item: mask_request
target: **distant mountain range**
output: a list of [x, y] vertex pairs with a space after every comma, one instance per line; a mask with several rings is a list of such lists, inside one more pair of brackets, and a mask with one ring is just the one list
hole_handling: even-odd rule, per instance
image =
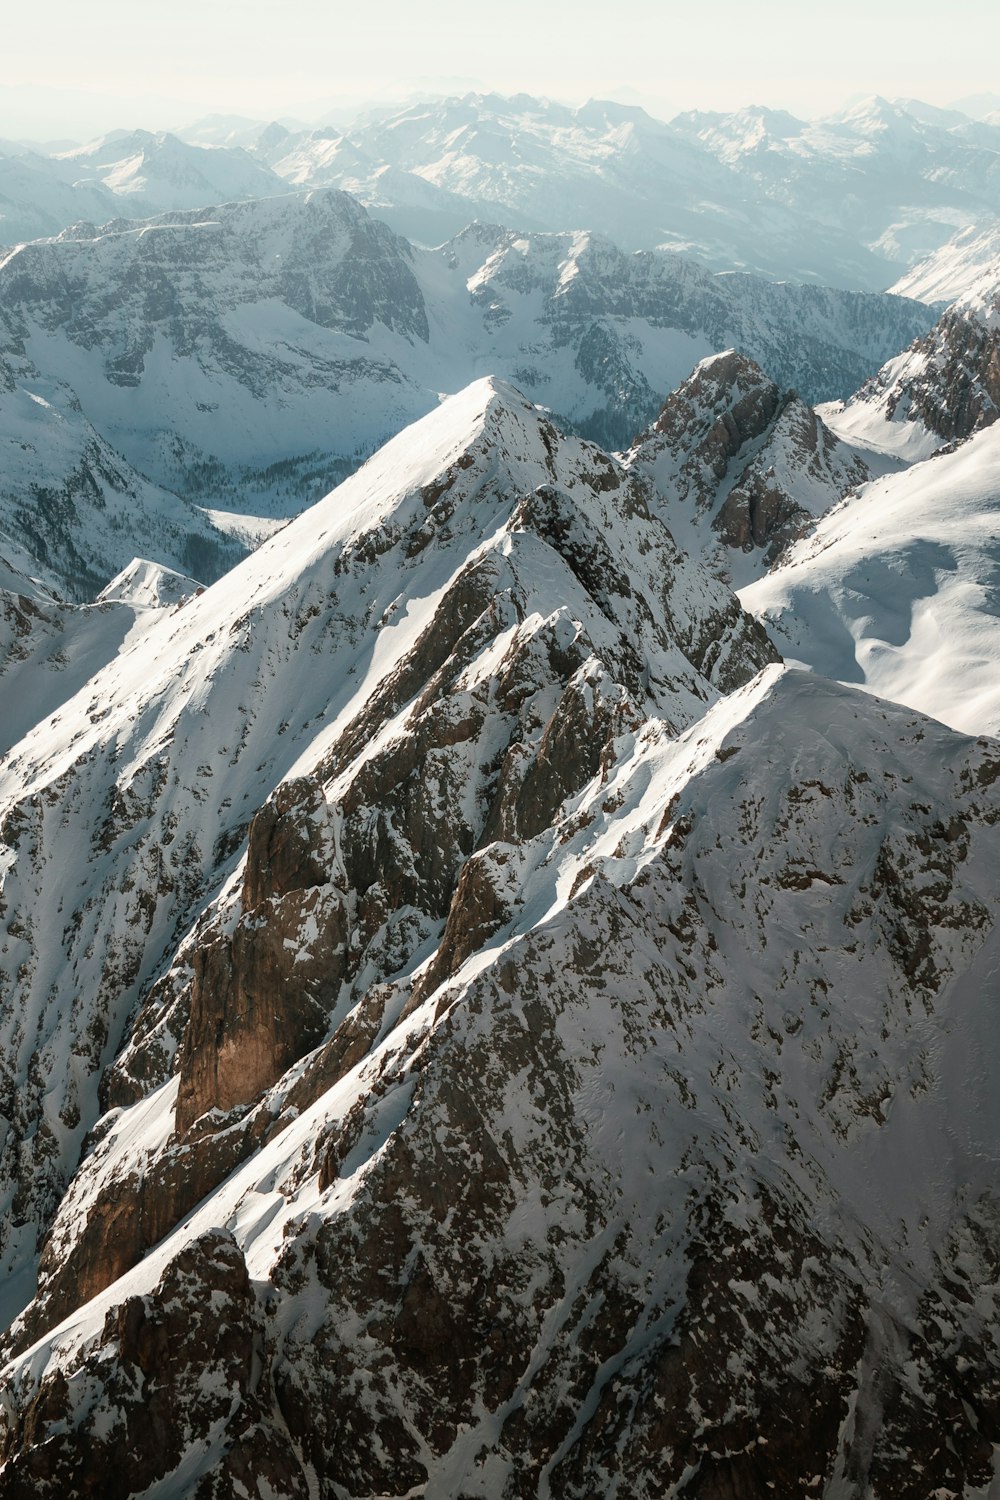
[[136, 226], [80, 227], [22, 248], [0, 261], [0, 327], [6, 379], [0, 390], [0, 438], [7, 456], [0, 482], [0, 523], [10, 562], [31, 572], [31, 556], [47, 585], [86, 598], [155, 540], [157, 560], [182, 572], [213, 579], [246, 547], [322, 493], [394, 433], [483, 372], [499, 372], [550, 408], [558, 422], [611, 446], [625, 446], [658, 412], [664, 396], [707, 354], [736, 346], [809, 401], [849, 395], [891, 355], [932, 326], [933, 313], [918, 301], [715, 274], [670, 252], [625, 253], [603, 237], [582, 233], [524, 235], [478, 224], [436, 251], [414, 249], [342, 192], [323, 190], [196, 211], [176, 211]]
[[577, 110], [524, 96], [469, 95], [371, 116], [342, 135], [330, 127], [308, 133], [269, 126], [248, 149], [296, 185], [345, 187], [404, 234], [431, 244], [449, 237], [473, 214], [519, 229], [597, 229], [631, 249], [670, 246], [711, 266], [844, 287], [881, 289], [958, 230], [1000, 215], [1000, 126], [909, 100], [868, 99], [839, 114], [810, 122], [760, 107], [727, 114], [688, 112], [666, 125], [633, 106], [594, 101]]
[[728, 114], [691, 111], [665, 124], [636, 107], [595, 100], [576, 110], [532, 97], [473, 94], [367, 113], [347, 130], [212, 116], [177, 134], [115, 131], [96, 142], [49, 157], [17, 147], [0, 148], [0, 244], [58, 232], [79, 219], [102, 223], [117, 214], [135, 217], [301, 188], [334, 186], [351, 192], [401, 234], [426, 245], [440, 245], [476, 219], [523, 231], [580, 229], [604, 234], [627, 249], [672, 248], [711, 267], [853, 289], [883, 290], [956, 233], [1000, 219], [1000, 123], [907, 100], [868, 99], [830, 117], [805, 122], [780, 111], [752, 107]]

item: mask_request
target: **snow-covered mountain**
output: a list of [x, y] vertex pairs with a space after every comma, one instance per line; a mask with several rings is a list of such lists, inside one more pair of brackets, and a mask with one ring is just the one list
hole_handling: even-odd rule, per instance
[[654, 119], [640, 108], [598, 100], [576, 109], [524, 95], [471, 94], [372, 114], [339, 138], [332, 131], [299, 132], [260, 141], [253, 149], [279, 174], [298, 184], [339, 186], [353, 192], [402, 233], [428, 244], [441, 243], [474, 215], [516, 229], [585, 228], [608, 234], [630, 250], [668, 245], [713, 267], [854, 288], [881, 289], [893, 279], [891, 261], [859, 244], [855, 237], [765, 193], [683, 130]]
[[134, 648], [143, 632], [163, 609], [178, 607], [204, 588], [196, 581], [145, 559], [135, 559], [102, 590], [93, 604], [71, 604], [45, 590], [37, 581], [0, 562], [0, 755], [4, 754], [37, 724], [61, 707], [119, 655]]
[[753, 361], [731, 349], [703, 361], [668, 398], [654, 424], [639, 437], [625, 458], [628, 467], [651, 478], [657, 492], [661, 514], [681, 548], [705, 561], [721, 577], [732, 583], [745, 583], [767, 570], [816, 518], [872, 476], [871, 463], [881, 472], [886, 460], [842, 442], [794, 391], [782, 391]]
[[942, 245], [955, 232], [1000, 216], [1000, 127], [910, 100], [867, 99], [836, 115], [809, 122], [766, 108], [747, 108], [731, 114], [692, 112], [666, 124], [633, 107], [594, 100], [578, 110], [528, 96], [469, 95], [374, 113], [345, 132], [271, 130], [250, 148], [280, 175], [302, 186], [337, 186], [353, 192], [397, 229], [422, 243], [436, 244], [457, 232], [463, 200], [474, 215], [516, 229], [586, 228], [609, 234], [630, 250], [668, 245], [715, 268], [745, 270], [773, 277], [874, 290], [886, 287], [906, 268]]
[[179, 134], [123, 130], [50, 158], [0, 159], [0, 243], [59, 231], [81, 218], [100, 223], [111, 215], [101, 204], [105, 195], [128, 217], [280, 192], [282, 182], [301, 188], [334, 187], [352, 192], [393, 228], [421, 244], [440, 245], [475, 218], [520, 231], [583, 229], [609, 236], [628, 249], [670, 247], [716, 269], [738, 269], [774, 278], [869, 290], [882, 290], [960, 231], [977, 233], [1000, 217], [1000, 125], [912, 100], [870, 97], [833, 116], [805, 123], [781, 111], [752, 107], [730, 114], [693, 111], [665, 124], [636, 107], [593, 100], [578, 110], [525, 95], [472, 94], [370, 111], [345, 131], [327, 124], [311, 130], [289, 121], [267, 125], [238, 117], [209, 117]]
[[115, 196], [100, 183], [69, 183], [50, 158], [38, 152], [23, 149], [6, 142], [0, 142], [0, 246], [11, 246], [24, 241], [57, 234], [68, 225], [80, 220], [104, 222], [120, 212]]
[[983, 296], [1000, 288], [1000, 223], [991, 223], [984, 227], [977, 225], [961, 230], [937, 250], [916, 265], [897, 281], [891, 290], [900, 295], [917, 298], [931, 304], [950, 303], [972, 296]]
[[820, 520], [813, 532], [790, 551], [779, 568], [741, 592], [743, 603], [763, 620], [783, 653], [841, 681], [858, 683], [966, 731], [1000, 732], [1000, 606], [995, 585], [1000, 559], [1000, 425], [979, 431], [953, 451], [919, 462], [905, 472], [868, 484]]
[[141, 550], [153, 552], [160, 563], [213, 579], [240, 558], [246, 547], [200, 507], [148, 480], [117, 451], [86, 417], [72, 388], [41, 371], [20, 353], [14, 337], [0, 357], [0, 554], [20, 571], [39, 580], [45, 589], [80, 599], [92, 597]]
[[975, 122], [957, 111], [939, 110], [912, 100], [891, 100], [872, 95], [835, 115], [805, 122], [783, 113], [754, 107], [729, 114], [694, 112], [675, 118], [673, 126], [770, 199], [787, 205], [839, 234], [844, 223], [852, 226], [857, 242], [885, 263], [908, 267], [945, 243], [957, 231], [997, 217], [1000, 212], [1000, 128]]
[[889, 364], [848, 403], [820, 409], [840, 437], [862, 442], [910, 466], [863, 484], [826, 512], [782, 557], [778, 566], [740, 591], [744, 604], [764, 622], [785, 656], [842, 682], [859, 684], [967, 732], [1000, 732], [1000, 693], [996, 669], [1000, 640], [1000, 608], [995, 587], [1000, 557], [1000, 311], [995, 288], [989, 297], [970, 296], [947, 310], [930, 334]]
[[243, 115], [212, 113], [172, 132], [180, 140], [200, 147], [234, 147], [246, 150], [255, 146], [267, 130], [287, 130], [289, 125], [257, 120]]
[[282, 180], [238, 146], [204, 147], [186, 142], [167, 132], [117, 131], [85, 145], [55, 155], [51, 160], [56, 170], [77, 188], [97, 184], [112, 194], [119, 205], [118, 212], [128, 218], [141, 218], [164, 210], [203, 208], [214, 203], [270, 196], [286, 191]]
[[[207, 901], [221, 891], [230, 910], [233, 869], [250, 820], [280, 780], [346, 757], [343, 799], [358, 811], [338, 836], [362, 904], [350, 917], [358, 944], [344, 983], [386, 976], [442, 929], [458, 868], [487, 831], [494, 802], [510, 833], [532, 826], [596, 771], [603, 742], [652, 710], [681, 729], [775, 654], [727, 590], [678, 553], [668, 532], [648, 511], [646, 486], [593, 446], [561, 437], [545, 417], [509, 388], [480, 381], [400, 436], [342, 487], [287, 528], [213, 588], [157, 615], [65, 702], [3, 761], [4, 901], [22, 917], [0, 943], [4, 973], [18, 981], [5, 992], [4, 1061], [17, 1121], [3, 1157], [9, 1190], [36, 1205], [23, 1226], [8, 1222], [4, 1254], [31, 1262], [37, 1229], [55, 1206], [96, 1113], [99, 1071], [116, 1056], [131, 1009]], [[124, 1066], [123, 1089], [177, 1053], [179, 1016], [171, 1002]], [[422, 774], [394, 760], [407, 724], [417, 732]], [[302, 1036], [326, 1028], [308, 980], [302, 999]], [[64, 942], [45, 948], [39, 926], [61, 907]], [[545, 729], [562, 701], [565, 739]], [[289, 1012], [282, 1022], [292, 1056], [297, 1043]], [[387, 778], [374, 806], [368, 784], [372, 776]], [[22, 1073], [33, 1055], [40, 1091]], [[79, 1006], [62, 1003], [68, 985], [78, 988]], [[385, 799], [392, 784], [401, 798], [393, 815]], [[325, 930], [345, 917], [315, 912]], [[432, 815], [440, 800], [451, 831]], [[333, 1004], [333, 970], [321, 993]]]
[[673, 545], [646, 479], [553, 425], [507, 386], [481, 381], [398, 437], [345, 485], [201, 596], [160, 613], [135, 644], [0, 761], [4, 855], [5, 1091], [8, 1264], [30, 1266], [41, 1225], [40, 1288], [8, 1280], [8, 1301], [31, 1304], [8, 1341], [0, 1418], [0, 1479], [10, 1497], [69, 1496], [98, 1474], [106, 1496], [527, 1495], [988, 1494], [997, 1426], [998, 1105], [992, 1063], [1000, 849], [1000, 743], [964, 737], [910, 710], [784, 667], [730, 593]]
[[0, 247], [58, 234], [76, 223], [103, 224], [117, 217], [141, 219], [168, 210], [205, 207], [214, 203], [288, 193], [287, 184], [261, 161], [234, 147], [207, 149], [169, 134], [141, 131], [115, 132], [96, 141], [52, 156], [0, 141]]
[[[0, 1486], [2, 1500], [622, 1499], [995, 1500], [1000, 1449], [1000, 1134], [994, 1011], [1000, 958], [1000, 308], [980, 241], [958, 241], [947, 274], [972, 278], [945, 314], [923, 301], [715, 272], [672, 251], [623, 249], [597, 232], [475, 222], [433, 249], [407, 242], [320, 174], [440, 223], [472, 202], [585, 203], [635, 224], [673, 191], [679, 226], [712, 193], [700, 226], [722, 255], [798, 224], [816, 183], [857, 181], [866, 235], [881, 173], [917, 185], [892, 234], [909, 245], [980, 190], [994, 126], [909, 101], [869, 104], [812, 127], [775, 113], [658, 125], [639, 111], [475, 97], [368, 115], [349, 135], [217, 118], [198, 127], [215, 149], [119, 136], [89, 154], [95, 192], [135, 204], [160, 181], [191, 204], [135, 223], [79, 224], [0, 256]], [[234, 171], [255, 160], [224, 145], [241, 137], [297, 191], [207, 209], [187, 175], [188, 150]], [[830, 233], [829, 264], [856, 252]]]
[[[416, 251], [344, 194], [328, 190], [163, 216], [140, 226], [76, 227], [51, 241], [28, 244], [0, 261], [0, 329], [17, 369], [0, 404], [0, 433], [9, 439], [6, 479], [25, 526], [38, 528], [36, 489], [70, 490], [92, 431], [173, 500], [173, 541], [157, 541], [156, 560], [210, 580], [224, 559], [189, 550], [188, 532], [222, 543], [226, 559], [268, 528], [231, 519], [232, 513], [279, 518], [298, 511], [446, 393], [489, 371], [514, 380], [567, 424], [610, 445], [626, 444], [657, 412], [664, 397], [705, 354], [734, 344], [812, 400], [847, 394], [933, 321], [922, 303], [714, 274], [669, 253], [628, 254], [588, 234], [526, 235], [475, 225], [439, 251]], [[168, 524], [164, 502], [143, 499], [112, 547], [123, 518], [80, 513], [77, 531], [66, 523], [87, 567], [47, 575], [54, 586], [86, 591], [119, 570]], [[38, 400], [65, 439], [21, 451], [26, 412], [40, 421]]]

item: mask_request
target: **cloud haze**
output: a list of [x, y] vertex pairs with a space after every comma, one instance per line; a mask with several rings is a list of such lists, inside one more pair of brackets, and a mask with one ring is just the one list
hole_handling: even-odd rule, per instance
[[[44, 8], [18, 7], [5, 16], [4, 58], [0, 70], [0, 131], [30, 133], [84, 132], [119, 124], [176, 125], [205, 110], [311, 118], [340, 104], [347, 110], [368, 99], [480, 88], [543, 93], [577, 102], [589, 96], [631, 97], [663, 115], [689, 107], [728, 109], [756, 100], [809, 115], [835, 108], [856, 93], [915, 95], [939, 104], [992, 87], [991, 61], [1000, 43], [1000, 24], [994, 4], [973, 0], [962, 9], [962, 25], [945, 29], [927, 3], [879, 5], [848, 0], [834, 10], [775, 1], [750, 7], [730, 0], [711, 6], [627, 0], [610, 9], [591, 0], [509, 0], [501, 12], [446, 0], [420, 5], [392, 0], [373, 7], [291, 0], [278, 10], [271, 3], [191, 0], [141, 7], [123, 0], [98, 0], [85, 8], [71, 0], [53, 0]], [[983, 60], [978, 72], [970, 70], [970, 58]]]

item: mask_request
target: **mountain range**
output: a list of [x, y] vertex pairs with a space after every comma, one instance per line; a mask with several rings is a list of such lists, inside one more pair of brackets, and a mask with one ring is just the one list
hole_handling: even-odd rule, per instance
[[[142, 217], [70, 223], [0, 259], [0, 1500], [504, 1500], [660, 1496], [667, 1500], [990, 1500], [1000, 1456], [1000, 1121], [994, 1057], [1000, 944], [1000, 289], [987, 218], [940, 246], [990, 192], [990, 121], [880, 100], [811, 126], [767, 111], [657, 123], [624, 107], [475, 98], [368, 116], [345, 136], [214, 121], [194, 143], [120, 135], [63, 159], [78, 191], [142, 207]], [[774, 279], [608, 238], [610, 206], [658, 180], [707, 244], [730, 214], [696, 209], [701, 191], [735, 179], [776, 206], [747, 233], [781, 259], [779, 227], [860, 185], [854, 250], [831, 232], [826, 260], [930, 252], [908, 296]], [[452, 200], [535, 205], [556, 223], [468, 223], [433, 247], [404, 237], [339, 187], [307, 184], [324, 138], [325, 172], [364, 167], [438, 223]], [[244, 201], [193, 203], [188, 151], [244, 177]], [[566, 227], [583, 193], [606, 194], [597, 228]], [[282, 184], [262, 196], [246, 163]], [[178, 200], [149, 212], [164, 182]]]
[[211, 581], [247, 549], [441, 398], [489, 370], [513, 380], [568, 428], [613, 446], [624, 445], [658, 412], [662, 399], [704, 355], [736, 345], [809, 400], [848, 395], [891, 354], [933, 325], [933, 312], [917, 301], [715, 274], [668, 252], [626, 253], [596, 234], [517, 234], [476, 224], [436, 251], [416, 249], [338, 190], [319, 190], [202, 210], [177, 211], [137, 225], [75, 226], [51, 240], [28, 243], [0, 260], [0, 329], [6, 380], [0, 392], [0, 434], [8, 455], [0, 488], [0, 525], [11, 564], [30, 571], [28, 554], [45, 585], [87, 599], [135, 556], [154, 548], [158, 562]]
[[0, 150], [0, 244], [56, 233], [79, 219], [98, 224], [120, 214], [131, 218], [297, 189], [334, 187], [349, 191], [405, 237], [432, 247], [456, 236], [473, 218], [517, 231], [601, 230], [627, 250], [670, 248], [710, 267], [857, 290], [883, 291], [958, 232], [980, 231], [1000, 220], [1000, 123], [912, 100], [869, 97], [836, 114], [808, 122], [765, 107], [728, 113], [690, 112], [663, 123], [636, 107], [594, 100], [576, 109], [526, 95], [471, 94], [367, 112], [346, 129], [211, 118], [176, 133], [122, 130], [50, 156], [10, 143]]
[[882, 290], [958, 230], [1000, 218], [1000, 126], [914, 101], [871, 97], [834, 116], [806, 122], [780, 111], [752, 107], [729, 114], [691, 112], [662, 123], [636, 107], [594, 100], [577, 110], [528, 96], [469, 95], [372, 114], [342, 134], [327, 126], [312, 132], [270, 126], [247, 148], [286, 180], [302, 186], [338, 186], [351, 192], [408, 237], [434, 244], [452, 236], [473, 215], [517, 229], [606, 228], [627, 249], [669, 247], [713, 267], [864, 290]]
[[[86, 683], [28, 731], [0, 765], [4, 847], [5, 1258], [9, 1307], [1, 1472], [6, 1495], [75, 1495], [98, 1469], [107, 1494], [596, 1494], [611, 1484], [725, 1491], [854, 1492], [971, 1494], [988, 1482], [995, 1404], [996, 1106], [988, 1055], [997, 933], [998, 743], [782, 663], [759, 623], [670, 536], [671, 487], [571, 436], [509, 386], [481, 380], [402, 433], [341, 486], [197, 598], [148, 568], [131, 571], [95, 610], [128, 610], [135, 622]], [[764, 384], [723, 355], [713, 390]], [[871, 484], [922, 486], [945, 457]], [[707, 410], [711, 361], [682, 398]], [[956, 450], [974, 467], [989, 428]], [[676, 439], [678, 397], [659, 437]]]

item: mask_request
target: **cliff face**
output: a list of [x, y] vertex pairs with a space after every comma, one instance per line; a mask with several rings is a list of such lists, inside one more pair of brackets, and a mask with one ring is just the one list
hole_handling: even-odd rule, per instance
[[[3, 872], [4, 1159], [7, 1287], [24, 1287], [0, 1375], [0, 1494], [237, 1497], [394, 1494], [588, 1497], [626, 1486], [631, 1494], [975, 1494], [989, 1483], [996, 1429], [997, 1107], [988, 1057], [998, 943], [1000, 747], [849, 688], [781, 666], [770, 640], [721, 582], [676, 547], [648, 478], [553, 424], [511, 388], [483, 381], [430, 415], [221, 582], [181, 606], [161, 605], [125, 651], [0, 761]], [[728, 467], [791, 409], [749, 371], [750, 400], [714, 415], [694, 477]]]
[[660, 513], [684, 548], [701, 557], [718, 575], [744, 583], [773, 566], [796, 539], [809, 531], [816, 518], [872, 476], [864, 457], [857, 449], [835, 437], [814, 409], [791, 391], [784, 391], [746, 356], [733, 350], [702, 361], [666, 400], [656, 421], [638, 438], [626, 456], [628, 468], [653, 480]]

